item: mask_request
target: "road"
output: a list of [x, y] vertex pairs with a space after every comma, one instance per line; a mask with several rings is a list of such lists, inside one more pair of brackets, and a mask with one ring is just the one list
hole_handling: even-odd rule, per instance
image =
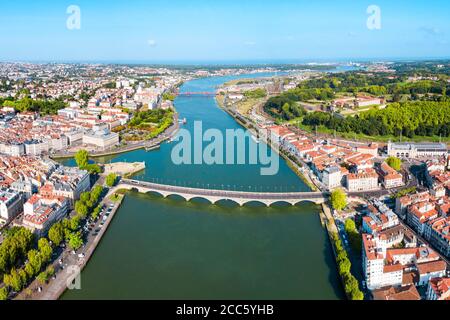
[[112, 192], [109, 192], [100, 203], [103, 205], [104, 209], [98, 219], [93, 224], [89, 221], [84, 225], [82, 230], [84, 241], [84, 245], [76, 252], [71, 250], [64, 244], [56, 248], [51, 265], [55, 268], [55, 275], [47, 284], [42, 285], [35, 279], [28, 287], [32, 292], [31, 296], [26, 293], [26, 288], [15, 298], [19, 300], [27, 299], [38, 300], [56, 300], [62, 295], [67, 288], [67, 284], [79, 273], [84, 267], [95, 250], [102, 237], [113, 218], [122, 201], [113, 202], [108, 199]]

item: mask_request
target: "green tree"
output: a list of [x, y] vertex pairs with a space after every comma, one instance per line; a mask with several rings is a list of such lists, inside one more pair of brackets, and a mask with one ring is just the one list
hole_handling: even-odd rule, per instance
[[80, 197], [80, 201], [86, 204], [86, 203], [90, 200], [91, 196], [89, 192], [84, 192], [82, 193], [81, 193]]
[[343, 190], [341, 189], [337, 189], [333, 191], [331, 195], [331, 203], [334, 209], [339, 210], [343, 210], [347, 205], [347, 196]]
[[87, 170], [90, 174], [94, 175], [99, 174], [101, 173], [101, 169], [99, 165], [97, 164], [88, 164], [88, 165], [81, 169]]
[[83, 217], [86, 217], [88, 213], [88, 208], [85, 203], [81, 202], [82, 201], [77, 201], [75, 204], [75, 210], [77, 213], [78, 214]]
[[0, 300], [2, 300], [3, 301], [8, 299], [9, 293], [8, 289], [5, 285], [5, 287], [0, 288]]
[[54, 267], [52, 266], [48, 266], [46, 270], [47, 273], [49, 277], [53, 276], [55, 273]]
[[10, 275], [6, 274], [4, 276], [4, 284], [10, 287], [16, 292], [20, 292], [24, 284], [21, 277], [17, 271], [17, 270], [13, 268], [11, 271]]
[[47, 282], [49, 277], [47, 272], [45, 271], [38, 273], [37, 280], [42, 284], [48, 283]]
[[77, 166], [81, 169], [83, 169], [87, 167], [89, 163], [89, 155], [87, 151], [83, 149], [81, 150], [79, 150], [75, 155], [75, 160], [77, 164]]
[[62, 224], [62, 223], [57, 222], [59, 223], [55, 223], [50, 229], [48, 235], [49, 238], [54, 244], [56, 246], [60, 245], [61, 243], [64, 239], [64, 228]]
[[30, 279], [35, 275], [35, 271], [33, 267], [30, 263], [27, 263], [24, 268], [24, 270], [26, 273], [29, 279]]
[[18, 272], [18, 276], [19, 276], [23, 285], [24, 285], [28, 282], [29, 278], [28, 275], [24, 269], [20, 269]]
[[339, 274], [342, 275], [346, 274], [350, 272], [351, 264], [350, 260], [347, 257], [345, 258], [339, 262]]
[[362, 291], [358, 288], [353, 288], [350, 295], [351, 300], [362, 300], [364, 299], [364, 295]]
[[79, 232], [75, 233], [72, 233], [69, 235], [68, 244], [70, 248], [74, 250], [78, 250], [83, 244], [83, 241]]
[[35, 275], [39, 273], [42, 267], [43, 262], [41, 257], [39, 251], [32, 249], [34, 250], [30, 250], [28, 254], [28, 260], [33, 270], [33, 275]]
[[115, 184], [117, 179], [117, 175], [113, 173], [110, 173], [106, 178], [106, 185], [109, 187], [113, 187]]
[[40, 238], [38, 242], [38, 246], [42, 260], [46, 262], [50, 260], [51, 256], [52, 256], [53, 250], [49, 242], [46, 238]]
[[77, 215], [73, 217], [69, 220], [69, 226], [70, 230], [75, 231], [79, 228], [81, 219], [81, 216]]
[[388, 157], [386, 161], [388, 165], [394, 169], [394, 170], [399, 171], [401, 170], [401, 166], [402, 162], [401, 159], [400, 159], [396, 157]]

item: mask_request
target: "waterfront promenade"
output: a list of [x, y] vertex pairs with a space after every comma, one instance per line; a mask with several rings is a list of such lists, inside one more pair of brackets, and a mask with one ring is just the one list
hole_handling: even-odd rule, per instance
[[[83, 269], [86, 266], [108, 228], [123, 200], [124, 196], [120, 195], [116, 202], [110, 201], [110, 196], [115, 193], [112, 189], [104, 198], [101, 203], [106, 207], [114, 205], [111, 212], [101, 228], [102, 219], [98, 219], [91, 231], [86, 234], [86, 242], [74, 255], [66, 246], [60, 255], [51, 264], [55, 270], [55, 278], [49, 280], [48, 284], [42, 285], [36, 279], [27, 287], [32, 290], [31, 296], [27, 296], [24, 291], [15, 298], [18, 300], [23, 300], [27, 299], [36, 300], [56, 300], [64, 293], [68, 286]], [[38, 287], [42, 287], [42, 292], [38, 292]], [[82, 288], [82, 278], [80, 278], [80, 284]], [[95, 230], [99, 230], [98, 234], [95, 235]], [[80, 253], [83, 257], [79, 257]], [[63, 263], [60, 263], [60, 258]]]

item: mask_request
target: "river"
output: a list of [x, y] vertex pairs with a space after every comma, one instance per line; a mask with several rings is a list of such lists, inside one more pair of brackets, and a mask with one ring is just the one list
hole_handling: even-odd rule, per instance
[[[126, 198], [81, 276], [81, 289], [67, 291], [61, 299], [342, 299], [343, 295], [329, 242], [319, 219], [319, 207], [310, 203], [303, 203], [294, 207], [280, 204], [269, 208], [255, 203], [242, 207], [224, 201], [215, 206], [199, 199], [187, 203], [173, 196], [166, 199], [153, 195], [143, 195], [131, 193]], [[307, 191], [308, 187], [292, 172], [283, 160], [279, 160], [279, 170], [276, 175], [266, 176], [260, 174], [261, 165], [176, 165], [172, 162], [171, 153], [175, 143], [164, 143], [160, 149], [150, 152], [140, 150], [98, 160], [102, 162], [133, 161], [145, 161], [148, 169], [136, 175], [135, 179], [187, 186], [259, 191]], [[202, 120], [203, 129], [213, 128], [221, 130], [241, 128], [235, 120], [217, 106], [214, 97], [178, 97], [174, 102], [181, 119], [186, 118], [188, 123], [182, 127], [192, 132], [195, 120]], [[255, 75], [207, 78], [190, 81], [181, 86], [181, 92], [205, 92], [214, 91], [217, 85], [236, 78], [255, 77]], [[65, 164], [73, 164], [73, 160], [67, 160]]]

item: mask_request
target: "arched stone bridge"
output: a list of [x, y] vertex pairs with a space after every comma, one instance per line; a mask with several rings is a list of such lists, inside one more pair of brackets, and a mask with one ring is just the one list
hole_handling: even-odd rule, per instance
[[275, 203], [283, 202], [295, 205], [301, 202], [307, 201], [319, 204], [324, 203], [330, 194], [319, 192], [289, 192], [281, 193], [233, 191], [206, 189], [175, 186], [127, 179], [122, 179], [115, 189], [122, 189], [135, 190], [141, 193], [145, 193], [154, 192], [160, 194], [164, 197], [172, 195], [180, 196], [187, 201], [196, 198], [203, 198], [214, 204], [219, 201], [224, 200], [231, 200], [242, 206], [243, 205], [250, 202], [259, 202], [269, 206]]

